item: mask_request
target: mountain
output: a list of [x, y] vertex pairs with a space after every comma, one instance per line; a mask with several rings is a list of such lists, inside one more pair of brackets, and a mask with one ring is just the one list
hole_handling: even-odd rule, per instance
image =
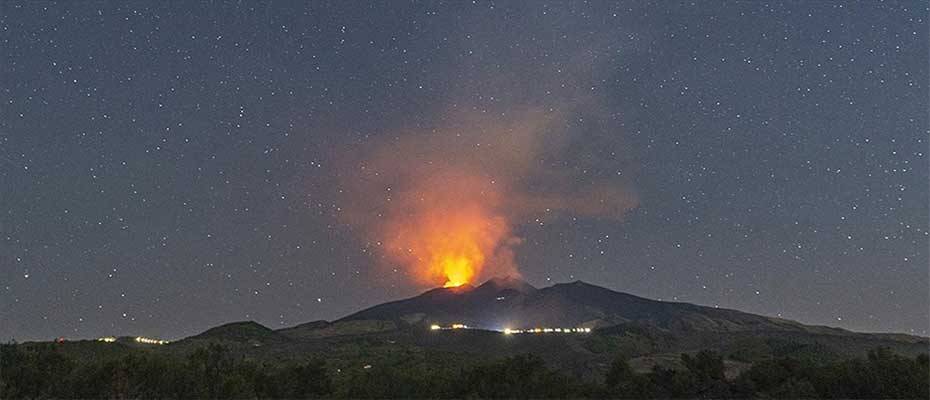
[[[185, 376], [192, 380], [207, 379], [228, 366], [232, 384], [268, 382], [270, 388], [286, 387], [294, 382], [310, 381], [322, 371], [340, 388], [433, 387], [437, 385], [460, 385], [449, 379], [460, 376], [469, 385], [473, 370], [494, 378], [502, 376], [519, 383], [538, 387], [541, 377], [525, 374], [540, 364], [594, 387], [604, 380], [616, 359], [625, 359], [629, 368], [638, 373], [661, 372], [652, 375], [675, 385], [683, 384], [674, 370], [694, 369], [693, 360], [711, 360], [735, 386], [739, 375], [761, 361], [776, 361], [763, 366], [765, 372], [749, 374], [764, 379], [769, 372], [783, 375], [788, 371], [842, 371], [836, 365], [863, 367], [862, 358], [869, 357], [867, 375], [876, 369], [888, 369], [887, 375], [916, 383], [923, 372], [911, 373], [900, 368], [918, 368], [930, 346], [927, 338], [898, 334], [868, 334], [801, 323], [725, 309], [651, 300], [578, 281], [539, 289], [515, 277], [494, 278], [476, 287], [437, 288], [407, 299], [377, 305], [334, 321], [315, 321], [275, 330], [252, 321], [233, 322], [212, 328], [197, 335], [166, 344], [139, 341], [125, 337], [105, 341], [91, 340], [22, 344], [26, 352], [46, 352], [56, 357], [35, 357], [37, 368], [52, 371], [48, 382], [63, 380], [47, 360], [93, 360], [95, 367], [80, 368], [75, 371], [116, 371], [122, 374], [96, 374], [125, 379], [125, 371], [138, 370], [150, 385], [172, 384]], [[408, 397], [429, 392], [419, 389], [394, 396]], [[865, 374], [842, 372], [852, 383]], [[718, 355], [685, 357], [708, 349]], [[357, 397], [353, 391], [334, 393], [338, 396]], [[557, 377], [558, 386], [569, 381]], [[255, 397], [255, 391], [243, 395]]]
[[[927, 338], [898, 334], [876, 334], [860, 333], [832, 327], [807, 325], [798, 322], [727, 309], [676, 302], [656, 301], [578, 281], [538, 289], [516, 278], [495, 278], [477, 287], [436, 288], [411, 298], [373, 306], [335, 321], [333, 325], [370, 323], [374, 321], [420, 332], [435, 324], [445, 328], [458, 323], [473, 328], [495, 331], [541, 328], [592, 328], [592, 334], [539, 340], [556, 340], [543, 348], [533, 348], [535, 352], [553, 352], [552, 345], [573, 348], [570, 358], [579, 358], [581, 363], [608, 362], [600, 356], [620, 351], [629, 356], [649, 358], [642, 367], [647, 368], [654, 364], [656, 356], [677, 359], [677, 353], [709, 349], [719, 351], [748, 362], [778, 356], [808, 356], [821, 359], [839, 359], [862, 355], [875, 347], [888, 347], [900, 353], [912, 355], [926, 352], [930, 343]], [[443, 336], [441, 340], [425, 340], [420, 344], [449, 350], [496, 354], [524, 351], [539, 343], [536, 339], [521, 338], [519, 347], [512, 343], [499, 346], [495, 341], [457, 341]], [[568, 356], [563, 352], [549, 358], [562, 359]]]
[[184, 347], [194, 347], [208, 343], [218, 343], [230, 346], [245, 346], [258, 347], [268, 345], [278, 345], [287, 342], [288, 338], [282, 334], [253, 321], [243, 321], [230, 323], [215, 327], [197, 335], [186, 338], [174, 344], [173, 348]]
[[521, 329], [540, 327], [574, 327], [603, 328], [620, 324], [633, 323], [676, 332], [700, 331], [709, 332], [731, 332], [769, 330], [784, 331], [810, 331], [824, 329], [805, 326], [795, 322], [736, 311], [688, 304], [657, 301], [611, 290], [579, 281], [538, 289], [516, 278], [495, 278], [477, 287], [437, 288], [412, 298], [378, 305], [343, 318], [338, 321], [367, 320], [380, 320], [411, 324], [424, 323], [446, 326], [455, 323], [492, 330]]
[[[797, 322], [731, 310], [684, 303], [651, 300], [578, 281], [538, 289], [515, 277], [494, 278], [476, 287], [436, 288], [410, 298], [376, 305], [334, 321], [314, 321], [275, 331], [252, 321], [227, 324], [161, 347], [166, 351], [184, 354], [207, 343], [218, 342], [244, 357], [273, 361], [324, 358], [336, 368], [355, 368], [373, 363], [414, 363], [426, 368], [456, 368], [494, 358], [529, 353], [537, 355], [553, 366], [581, 377], [601, 376], [618, 354], [629, 358], [631, 366], [643, 372], [659, 364], [671, 368], [680, 367], [680, 354], [708, 349], [725, 355], [728, 369], [736, 372], [756, 361], [781, 357], [806, 358], [823, 362], [864, 355], [876, 347], [887, 347], [898, 353], [910, 356], [928, 352], [928, 338], [897, 334], [869, 334], [828, 327], [805, 325]], [[557, 328], [580, 328], [592, 329], [585, 333], [504, 334], [504, 329]], [[434, 324], [446, 328], [462, 323], [472, 329], [432, 329]]]

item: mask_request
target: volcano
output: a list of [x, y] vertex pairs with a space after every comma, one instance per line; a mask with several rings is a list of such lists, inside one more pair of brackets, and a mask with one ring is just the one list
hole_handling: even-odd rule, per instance
[[573, 327], [604, 328], [625, 324], [635, 324], [672, 332], [730, 332], [763, 331], [809, 332], [827, 329], [807, 326], [788, 320], [766, 317], [733, 310], [701, 306], [692, 304], [657, 301], [611, 290], [579, 281], [539, 289], [517, 278], [505, 277], [492, 279], [477, 287], [436, 288], [413, 298], [378, 305], [345, 317], [336, 322], [366, 320], [392, 321], [400, 325], [419, 324], [436, 324], [440, 325], [463, 324], [476, 328], [501, 331], [505, 329], [525, 329], [537, 327]]
[[[798, 322], [732, 310], [677, 302], [656, 301], [578, 281], [539, 288], [514, 277], [493, 278], [477, 287], [467, 285], [429, 290], [415, 297], [376, 305], [334, 321], [315, 321], [273, 331], [253, 322], [231, 323], [161, 347], [166, 351], [185, 353], [211, 342], [218, 342], [247, 357], [270, 360], [324, 358], [345, 366], [364, 365], [374, 357], [392, 357], [417, 355], [419, 362], [438, 368], [448, 367], [447, 362], [466, 363], [489, 358], [530, 353], [540, 356], [552, 365], [582, 376], [600, 376], [618, 353], [629, 357], [634, 368], [645, 371], [664, 362], [673, 367], [682, 353], [709, 349], [725, 354], [732, 365], [738, 366], [779, 357], [808, 357], [824, 361], [863, 356], [870, 350], [883, 346], [904, 355], [925, 354], [930, 343], [927, 338], [902, 334], [859, 333], [833, 327], [806, 325]], [[508, 334], [505, 330], [522, 330], [553, 327], [550, 333]], [[463, 329], [442, 329], [455, 324]]]

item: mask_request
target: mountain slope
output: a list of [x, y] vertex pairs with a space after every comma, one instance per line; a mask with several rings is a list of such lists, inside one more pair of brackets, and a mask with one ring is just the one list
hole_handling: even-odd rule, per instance
[[[732, 310], [652, 300], [580, 282], [561, 284], [538, 289], [516, 278], [497, 278], [476, 287], [436, 288], [411, 298], [377, 305], [332, 322], [316, 321], [278, 330], [272, 330], [253, 322], [232, 323], [211, 329], [201, 334], [164, 346], [167, 351], [188, 352], [210, 342], [220, 342], [244, 356], [271, 360], [325, 358], [345, 368], [371, 363], [375, 360], [400, 360], [415, 354], [424, 362], [438, 368], [444, 360], [459, 363], [529, 353], [537, 355], [553, 365], [586, 376], [600, 376], [615, 357], [622, 354], [639, 368], [648, 369], [657, 362], [673, 368], [681, 353], [707, 349], [720, 352], [733, 362], [744, 364], [779, 357], [811, 358], [820, 362], [864, 355], [875, 347], [888, 347], [905, 356], [926, 353], [929, 345], [927, 338], [904, 335], [856, 333], [836, 328], [814, 326]], [[595, 328], [588, 334], [544, 334], [508, 335], [496, 332], [505, 329], [525, 329], [538, 328]], [[437, 324], [446, 327], [458, 322], [474, 329], [432, 331], [430, 325]]]
[[254, 321], [243, 321], [230, 323], [215, 327], [196, 335], [171, 344], [170, 346], [174, 348], [197, 346], [204, 343], [219, 343], [231, 346], [243, 346], [258, 347], [268, 345], [276, 345], [284, 343], [288, 341], [287, 337]]
[[701, 331], [710, 332], [731, 332], [765, 330], [788, 331], [806, 331], [813, 328], [795, 322], [766, 317], [733, 310], [713, 308], [684, 303], [674, 303], [651, 300], [578, 281], [537, 289], [524, 282], [511, 278], [507, 279], [493, 279], [476, 288], [467, 287], [434, 289], [413, 298], [378, 305], [348, 316], [340, 320], [387, 320], [399, 323], [424, 323], [444, 325], [463, 323], [471, 326], [495, 330], [506, 328], [521, 329], [539, 327], [603, 327], [633, 322], [675, 332]]

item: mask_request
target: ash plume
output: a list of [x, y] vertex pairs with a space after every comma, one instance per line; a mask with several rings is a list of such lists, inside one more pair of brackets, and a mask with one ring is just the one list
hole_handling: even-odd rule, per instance
[[416, 284], [456, 286], [492, 276], [520, 274], [513, 257], [521, 241], [514, 228], [538, 216], [575, 217], [619, 220], [639, 202], [631, 181], [636, 168], [622, 142], [617, 115], [611, 113], [604, 98], [594, 85], [601, 60], [591, 51], [580, 52], [564, 62], [538, 66], [505, 49], [491, 49], [486, 58], [507, 58], [514, 69], [505, 72], [491, 66], [467, 68], [468, 74], [449, 74], [460, 79], [446, 92], [440, 105], [428, 113], [427, 122], [386, 129], [361, 143], [342, 150], [338, 161], [341, 216], [364, 240], [376, 246], [386, 266], [402, 268]]

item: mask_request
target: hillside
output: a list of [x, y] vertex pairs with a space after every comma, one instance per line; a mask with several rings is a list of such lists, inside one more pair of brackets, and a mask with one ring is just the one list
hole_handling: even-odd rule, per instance
[[[881, 347], [909, 357], [927, 353], [930, 341], [926, 338], [900, 334], [868, 334], [795, 322], [732, 310], [652, 300], [577, 281], [538, 289], [516, 278], [492, 279], [477, 287], [437, 288], [407, 299], [377, 305], [334, 321], [314, 321], [274, 331], [253, 321], [232, 322], [166, 345], [136, 343], [130, 338], [113, 342], [79, 341], [54, 344], [57, 352], [81, 359], [112, 360], [127, 354], [156, 353], [184, 358], [211, 344], [220, 344], [237, 359], [282, 365], [293, 365], [312, 360], [323, 360], [331, 371], [363, 371], [365, 366], [387, 366], [449, 374], [506, 357], [533, 354], [551, 367], [583, 381], [602, 378], [617, 357], [627, 358], [634, 371], [647, 374], [654, 366], [682, 369], [681, 354], [710, 350], [723, 356], [727, 375], [735, 376], [758, 362], [787, 357], [818, 365], [865, 357], [869, 351]], [[522, 330], [532, 328], [550, 328], [551, 332], [505, 334], [504, 329]], [[49, 343], [26, 343], [23, 348], [41, 348]], [[463, 324], [469, 328], [451, 329], [452, 324]]]
[[492, 330], [574, 326], [601, 328], [630, 323], [653, 327], [672, 332], [719, 332], [774, 331], [820, 333], [832, 332], [838, 334], [845, 332], [837, 329], [807, 326], [791, 321], [767, 317], [731, 310], [680, 303], [657, 301], [611, 290], [579, 281], [538, 289], [520, 280], [510, 279], [492, 279], [476, 288], [437, 288], [412, 298], [378, 305], [343, 318], [338, 321], [365, 320], [383, 320], [409, 324], [424, 323], [445, 325], [459, 323]]
[[[582, 377], [602, 374], [614, 358], [621, 354], [631, 359], [631, 366], [644, 371], [655, 365], [680, 368], [679, 354], [708, 349], [726, 355], [728, 368], [737, 371], [756, 361], [786, 356], [822, 361], [840, 360], [860, 356], [877, 347], [887, 347], [898, 353], [910, 356], [927, 352], [929, 339], [901, 334], [864, 334], [831, 327], [814, 326], [732, 310], [652, 300], [581, 282], [566, 283], [538, 289], [517, 278], [497, 278], [476, 287], [437, 288], [407, 299], [376, 305], [332, 322], [314, 321], [274, 331], [251, 321], [227, 324], [166, 346], [166, 351], [183, 353], [211, 342], [221, 343], [248, 358], [274, 360], [300, 360], [323, 358], [339, 368], [401, 360], [428, 368], [450, 368], [449, 363], [464, 365], [505, 356], [532, 353], [554, 366]], [[504, 329], [549, 328], [591, 328], [589, 333], [503, 334]], [[448, 328], [453, 324], [467, 325], [468, 329], [432, 329], [433, 325]]]

